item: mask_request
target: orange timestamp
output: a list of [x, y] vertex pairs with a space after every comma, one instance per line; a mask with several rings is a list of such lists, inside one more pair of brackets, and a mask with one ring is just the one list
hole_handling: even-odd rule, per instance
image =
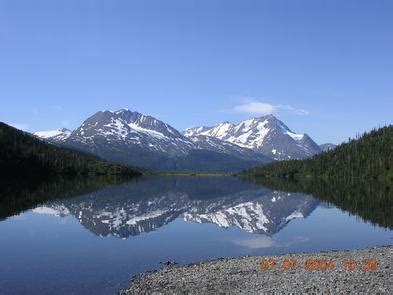
[[357, 260], [349, 258], [345, 258], [341, 259], [338, 263], [333, 259], [311, 259], [301, 260], [294, 258], [284, 258], [281, 262], [273, 258], [263, 258], [260, 262], [260, 269], [265, 270], [272, 270], [279, 266], [283, 271], [286, 271], [298, 269], [302, 269], [312, 271], [332, 270], [340, 267], [345, 270], [353, 271], [354, 270], [377, 271], [379, 267], [379, 261], [376, 259], [371, 259]]

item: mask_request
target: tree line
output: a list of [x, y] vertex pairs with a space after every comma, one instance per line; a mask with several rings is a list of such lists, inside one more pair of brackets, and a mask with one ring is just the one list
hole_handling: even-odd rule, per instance
[[119, 175], [138, 176], [142, 174], [137, 169], [123, 165], [109, 162], [89, 154], [70, 149], [59, 147], [53, 144], [46, 143], [30, 134], [19, 130], [0, 122], [0, 175], [3, 177], [23, 177], [27, 176], [34, 177], [61, 175], [75, 176], [82, 175]]
[[298, 180], [308, 180], [316, 178], [342, 180], [364, 179], [392, 183], [393, 179], [393, 126], [389, 125], [379, 129], [366, 133], [338, 146], [334, 149], [317, 155], [312, 158], [304, 160], [293, 160], [277, 162], [270, 164], [243, 171], [241, 175], [259, 178], [276, 178]]

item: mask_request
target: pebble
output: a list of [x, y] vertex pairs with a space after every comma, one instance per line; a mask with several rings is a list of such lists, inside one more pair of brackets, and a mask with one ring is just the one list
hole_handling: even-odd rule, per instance
[[[184, 266], [166, 268], [142, 274], [134, 278], [129, 289], [121, 291], [120, 294], [172, 294], [176, 293], [199, 294], [234, 293], [302, 293], [306, 292], [319, 293], [380, 293], [393, 294], [393, 283], [391, 267], [393, 256], [393, 246], [384, 246], [369, 249], [346, 251], [336, 251], [316, 253], [308, 253], [263, 257], [245, 257], [229, 259], [221, 259]], [[301, 264], [308, 259], [333, 259], [335, 265], [334, 269], [318, 270], [307, 270], [303, 267], [285, 271], [281, 264], [284, 259], [295, 259]], [[342, 259], [352, 259], [358, 262], [360, 266], [355, 270], [343, 269], [341, 263]], [[364, 270], [362, 264], [364, 259], [375, 259], [380, 263], [376, 270]], [[260, 266], [261, 259], [274, 259], [277, 263], [273, 270], [263, 270]]]

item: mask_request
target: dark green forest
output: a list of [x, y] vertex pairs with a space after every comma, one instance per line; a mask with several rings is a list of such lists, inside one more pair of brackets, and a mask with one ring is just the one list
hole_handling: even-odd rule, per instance
[[61, 175], [73, 176], [90, 175], [119, 175], [138, 176], [142, 174], [137, 169], [123, 165], [112, 163], [101, 159], [92, 155], [70, 149], [62, 148], [42, 141], [29, 134], [0, 122], [0, 176], [9, 178], [38, 177]]
[[247, 177], [260, 178], [275, 178], [288, 179], [302, 181], [318, 178], [328, 180], [373, 180], [385, 183], [393, 183], [393, 126], [391, 125], [370, 132], [358, 137], [338, 146], [333, 150], [319, 154], [310, 159], [304, 160], [293, 160], [277, 162], [247, 170], [240, 174]]
[[247, 180], [259, 185], [262, 185], [278, 191], [307, 193], [320, 200], [326, 202], [363, 219], [363, 220], [382, 227], [393, 229], [393, 191], [389, 184], [382, 184], [376, 181], [353, 180], [353, 181], [313, 179], [309, 181], [292, 181], [280, 178], [247, 178]]

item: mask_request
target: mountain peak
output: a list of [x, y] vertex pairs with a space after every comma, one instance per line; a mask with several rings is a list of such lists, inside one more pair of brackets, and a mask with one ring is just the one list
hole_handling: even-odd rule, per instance
[[192, 143], [189, 139], [185, 137], [175, 129], [169, 125], [153, 117], [124, 108], [116, 111], [100, 111], [93, 115], [83, 122], [81, 126], [74, 131], [69, 141], [74, 146], [83, 145], [92, 151], [98, 150], [98, 145], [109, 149], [114, 148], [123, 149], [128, 146], [155, 152], [166, 153], [173, 155], [180, 155], [188, 152]]
[[197, 136], [201, 135], [213, 137], [235, 144], [241, 147], [251, 149], [278, 160], [297, 158], [302, 158], [310, 156], [320, 151], [319, 147], [306, 134], [298, 134], [292, 131], [281, 121], [273, 115], [269, 114], [264, 116], [252, 118], [241, 122], [237, 124], [232, 124], [224, 122], [212, 127], [197, 127], [188, 129], [183, 133], [189, 137]]
[[265, 119], [263, 120], [268, 119], [278, 120], [278, 118], [272, 114], [268, 114], [263, 116], [257, 117], [254, 119]]
[[129, 113], [131, 112], [129, 109], [123, 108], [121, 109], [120, 109], [116, 111], [112, 112], [116, 114]]

